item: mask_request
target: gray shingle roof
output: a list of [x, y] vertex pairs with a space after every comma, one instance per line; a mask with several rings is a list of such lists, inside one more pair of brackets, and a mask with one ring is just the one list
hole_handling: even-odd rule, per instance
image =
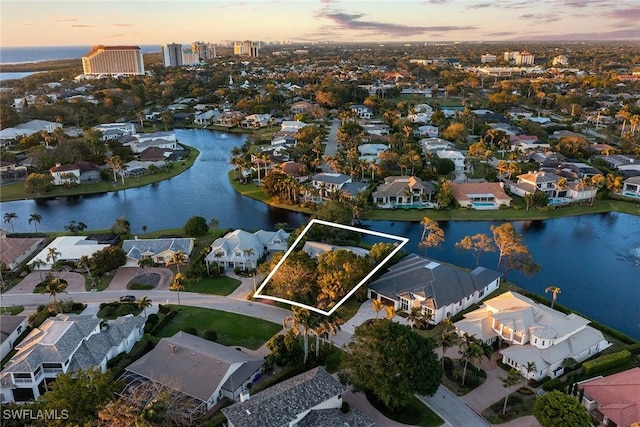
[[193, 239], [189, 238], [171, 238], [167, 239], [146, 239], [124, 240], [122, 248], [129, 258], [138, 260], [141, 259], [142, 255], [148, 253], [153, 255], [161, 253], [168, 250], [175, 252], [180, 251], [184, 253], [188, 256], [191, 252], [193, 245]]
[[399, 295], [409, 293], [416, 294], [428, 299], [434, 299], [436, 308], [458, 302], [487, 286], [502, 275], [499, 272], [480, 267], [470, 272], [440, 264], [432, 260], [411, 254], [392, 267], [377, 280], [370, 284], [369, 288], [393, 300], [398, 300]]
[[248, 401], [237, 403], [221, 410], [231, 424], [237, 427], [277, 427], [286, 426], [301, 414], [330, 399], [345, 392], [346, 388], [334, 378], [322, 367], [318, 367], [275, 385], [252, 396]]
[[324, 409], [320, 410], [313, 410], [298, 423], [296, 427], [326, 427], [330, 426], [353, 427], [371, 427], [375, 425], [375, 422], [358, 409], [352, 411], [345, 414], [338, 409]]

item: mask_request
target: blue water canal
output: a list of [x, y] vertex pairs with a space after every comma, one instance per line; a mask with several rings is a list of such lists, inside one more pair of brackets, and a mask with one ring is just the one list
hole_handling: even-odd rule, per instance
[[[106, 194], [37, 201], [30, 200], [2, 203], [2, 212], [16, 212], [19, 218], [13, 222], [16, 231], [32, 231], [27, 219], [31, 213], [39, 213], [44, 218], [38, 228], [44, 231], [60, 231], [72, 220], [85, 222], [91, 230], [109, 228], [119, 216], [124, 215], [130, 220], [133, 232], [140, 232], [145, 224], [150, 231], [171, 228], [180, 228], [193, 215], [218, 219], [222, 228], [272, 229], [275, 223], [285, 222], [293, 226], [301, 225], [308, 219], [305, 215], [274, 208], [243, 197], [234, 192], [228, 182], [230, 150], [243, 142], [245, 136], [193, 129], [176, 131], [179, 141], [197, 148], [202, 152], [193, 167], [179, 176], [153, 185]], [[560, 303], [640, 340], [640, 216], [613, 213], [588, 215], [551, 220], [514, 222], [516, 229], [522, 234], [535, 259], [542, 267], [541, 271], [530, 278], [510, 272], [509, 280], [542, 296], [546, 287], [553, 285], [561, 287]], [[489, 227], [495, 222], [450, 221], [441, 224], [445, 232], [445, 242], [439, 249], [429, 249], [428, 257], [467, 267], [475, 267], [475, 261], [468, 253], [455, 251], [454, 244], [465, 236], [480, 233], [491, 235]], [[374, 230], [409, 237], [408, 250], [420, 253], [417, 247], [422, 231], [419, 222], [364, 221], [365, 225]], [[498, 254], [492, 253], [481, 258], [481, 264], [490, 268], [496, 268]]]

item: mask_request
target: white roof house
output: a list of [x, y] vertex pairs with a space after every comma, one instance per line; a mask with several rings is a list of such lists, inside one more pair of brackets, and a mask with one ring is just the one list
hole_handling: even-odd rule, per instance
[[225, 267], [249, 269], [256, 268], [258, 260], [265, 254], [271, 251], [277, 251], [286, 250], [289, 234], [281, 230], [274, 232], [262, 231], [262, 230], [252, 233], [238, 229], [214, 241], [211, 245], [211, 249], [205, 258], [206, 264], [216, 263]]
[[[564, 314], [514, 292], [507, 292], [485, 302], [481, 308], [465, 315], [464, 319], [454, 324], [459, 335], [467, 333], [488, 342], [499, 339], [512, 345], [501, 350], [502, 362], [519, 370], [524, 376], [538, 380], [546, 376], [554, 378], [564, 374], [563, 362], [568, 359], [573, 359], [578, 362], [582, 362], [607, 348], [611, 345], [599, 330], [589, 326], [589, 320], [575, 314]], [[536, 363], [536, 372], [525, 372], [528, 362]]]
[[[50, 270], [53, 266], [53, 259], [49, 256], [50, 252], [50, 248], [59, 253], [55, 257], [55, 261], [77, 261], [83, 256], [91, 257], [94, 253], [111, 246], [108, 244], [100, 244], [93, 240], [87, 240], [87, 236], [62, 236], [55, 239], [45, 248], [41, 251], [28, 263], [36, 269], [41, 270]], [[40, 260], [45, 263], [39, 268], [33, 264], [35, 260]]]
[[303, 244], [302, 251], [306, 252], [311, 258], [316, 258], [321, 255], [328, 252], [340, 250], [345, 250], [351, 252], [356, 255], [361, 257], [365, 257], [369, 255], [369, 251], [363, 248], [351, 246], [339, 246], [321, 242], [312, 241], [308, 241]]
[[465, 158], [464, 154], [459, 151], [455, 150], [437, 150], [436, 153], [437, 157], [441, 159], [448, 159], [452, 161], [455, 165], [456, 171], [463, 171], [465, 168]]
[[122, 248], [127, 255], [127, 266], [137, 266], [139, 261], [143, 258], [147, 257], [152, 259], [154, 263], [165, 264], [171, 262], [176, 252], [182, 252], [188, 260], [195, 245], [195, 239], [191, 238], [166, 238], [164, 239], [141, 239], [125, 240], [122, 245]]

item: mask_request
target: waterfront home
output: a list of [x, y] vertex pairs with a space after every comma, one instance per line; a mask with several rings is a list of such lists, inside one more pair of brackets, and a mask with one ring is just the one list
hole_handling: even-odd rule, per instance
[[131, 149], [134, 154], [139, 154], [148, 148], [153, 147], [175, 151], [176, 150], [180, 150], [182, 147], [178, 144], [175, 132], [173, 131], [167, 131], [165, 132], [157, 132], [146, 134], [136, 134], [128, 143]]
[[[62, 236], [56, 238], [46, 247], [35, 256], [29, 263], [32, 269], [41, 270], [49, 270], [53, 268], [54, 261], [57, 262], [61, 261], [76, 262], [83, 256], [92, 257], [94, 253], [110, 246], [109, 244], [102, 244], [95, 241], [91, 240], [86, 236]], [[38, 260], [44, 263], [39, 266], [33, 263]], [[53, 251], [58, 254], [54, 257], [50, 256]]]
[[186, 407], [192, 417], [197, 418], [203, 415], [223, 398], [238, 400], [243, 392], [260, 376], [265, 359], [180, 331], [170, 337], [161, 339], [153, 349], [136, 361], [127, 366], [121, 379], [127, 384], [127, 388], [143, 387], [144, 383], [151, 382], [160, 388], [183, 395]]
[[431, 324], [438, 324], [447, 317], [451, 317], [475, 304], [482, 300], [499, 286], [501, 273], [480, 266], [469, 272], [460, 268], [442, 264], [430, 259], [411, 254], [389, 268], [387, 272], [368, 286], [368, 298], [379, 300], [386, 305], [407, 313], [416, 308], [422, 313]]
[[121, 317], [109, 322], [108, 328], [101, 328], [101, 319], [88, 316], [71, 316], [60, 314], [44, 321], [40, 326], [33, 329], [21, 343], [16, 346], [17, 352], [5, 366], [0, 374], [0, 387], [3, 402], [25, 402], [36, 399], [46, 390], [47, 384], [56, 378], [58, 374], [71, 372], [98, 366], [104, 373], [107, 368], [107, 362], [123, 352], [129, 352], [135, 343], [139, 341], [144, 334], [145, 317], [135, 316]]
[[343, 402], [342, 397], [347, 390], [340, 382], [326, 371], [324, 367], [318, 367], [281, 382], [253, 395], [246, 395], [237, 403], [222, 409], [229, 427], [273, 427], [296, 426], [355, 426], [370, 427], [374, 425], [373, 421], [359, 411], [355, 411], [345, 414], [341, 412]]
[[623, 187], [621, 193], [623, 196], [636, 198], [640, 198], [640, 176], [634, 176], [629, 178], [628, 178], [623, 181]]
[[306, 171], [306, 165], [292, 161], [287, 161], [278, 165], [277, 168], [280, 171], [299, 182], [303, 182], [307, 181], [309, 177]]
[[640, 367], [635, 367], [625, 371], [603, 377], [592, 378], [578, 383], [578, 387], [584, 391], [582, 402], [583, 406], [596, 418], [601, 421], [602, 425], [608, 426], [629, 427], [640, 425]]
[[292, 134], [292, 135], [296, 133], [301, 129], [307, 126], [308, 126], [308, 124], [301, 121], [286, 121], [286, 120], [281, 122], [281, 127], [280, 132], [288, 132]]
[[[325, 201], [333, 194], [339, 191], [348, 183], [352, 182], [352, 178], [347, 175], [336, 173], [322, 173], [312, 176], [311, 185], [317, 192], [317, 197], [311, 196], [311, 194], [307, 194], [304, 198], [313, 197], [315, 202], [321, 202]], [[308, 190], [307, 193], [311, 193]]]
[[545, 193], [550, 197], [565, 197], [567, 192], [567, 188], [558, 191], [558, 182], [561, 177], [552, 172], [539, 171], [518, 175], [517, 178], [517, 182], [510, 184], [510, 191], [514, 194], [523, 197], [528, 194], [533, 194], [537, 191], [541, 191]]
[[193, 122], [198, 125], [207, 126], [211, 124], [214, 118], [220, 115], [220, 111], [216, 109], [208, 110], [194, 115]]
[[241, 229], [237, 229], [216, 240], [211, 244], [210, 249], [204, 260], [208, 267], [213, 263], [224, 267], [248, 269], [255, 269], [260, 258], [269, 253], [276, 251], [285, 251], [287, 248], [287, 241], [289, 234], [282, 230], [272, 232], [260, 230], [254, 233], [250, 233]]
[[507, 195], [504, 190], [503, 183], [492, 183], [488, 182], [472, 183], [461, 183], [451, 182], [451, 189], [454, 200], [462, 207], [470, 208], [478, 210], [489, 210], [498, 209], [502, 206], [507, 207], [511, 206], [512, 198]]
[[225, 127], [230, 127], [237, 126], [242, 120], [245, 116], [244, 114], [238, 111], [226, 111], [212, 118], [212, 123], [213, 125]]
[[0, 324], [0, 358], [3, 359], [12, 351], [19, 336], [26, 330], [27, 326], [28, 316], [24, 316], [10, 315], [3, 313]]
[[58, 163], [53, 167], [49, 169], [51, 175], [52, 175], [54, 185], [75, 185], [84, 183], [97, 182], [101, 180], [100, 170], [98, 166], [85, 161], [78, 161], [78, 162], [63, 165]]
[[413, 176], [390, 176], [385, 178], [384, 183], [380, 185], [372, 194], [373, 203], [380, 208], [409, 207], [432, 207], [434, 206], [430, 203], [436, 192], [434, 186], [428, 182], [423, 182], [420, 178]]
[[20, 265], [22, 263], [28, 259], [44, 245], [45, 239], [43, 238], [18, 238], [8, 237], [4, 236], [0, 236], [0, 263], [4, 265], [9, 271], [15, 271]]
[[271, 121], [271, 114], [252, 114], [245, 117], [240, 123], [240, 127], [252, 129], [256, 129], [268, 126]]
[[138, 266], [139, 261], [144, 258], [150, 258], [154, 264], [162, 264], [167, 265], [172, 262], [177, 252], [182, 252], [185, 257], [185, 262], [189, 259], [195, 244], [195, 239], [191, 238], [175, 238], [153, 239], [136, 239], [123, 241], [122, 248], [126, 255], [127, 259], [126, 266]]
[[121, 138], [125, 136], [133, 136], [136, 132], [136, 126], [132, 123], [127, 122], [123, 123], [107, 123], [98, 125], [93, 127], [93, 129], [102, 132], [102, 141], [106, 141], [113, 140]]
[[[502, 362], [516, 369], [527, 378], [539, 380], [546, 376], [553, 378], [563, 375], [566, 361], [572, 359], [579, 363], [594, 356], [611, 345], [600, 331], [588, 325], [590, 321], [573, 313], [565, 314], [543, 305], [515, 292], [507, 292], [484, 302], [480, 308], [465, 315], [464, 319], [455, 323], [456, 333], [460, 336], [466, 333], [488, 343], [498, 340], [510, 345], [500, 350]], [[535, 363], [536, 372], [527, 372], [526, 367], [531, 362]]]
[[306, 241], [303, 246], [301, 250], [305, 252], [312, 258], [316, 258], [321, 255], [332, 251], [341, 250], [345, 250], [353, 253], [358, 256], [365, 257], [369, 255], [369, 251], [367, 249], [351, 246], [342, 246], [334, 245], [327, 243], [312, 241]]

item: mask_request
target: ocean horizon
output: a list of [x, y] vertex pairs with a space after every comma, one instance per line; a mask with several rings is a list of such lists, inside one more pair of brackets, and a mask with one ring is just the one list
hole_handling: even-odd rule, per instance
[[[12, 47], [0, 47], [0, 66], [4, 65], [34, 63], [55, 60], [76, 59], [80, 59], [91, 51], [92, 46], [86, 45], [78, 45], [76, 46], [34, 46]], [[139, 45], [143, 53], [161, 52], [161, 46], [159, 45]]]

